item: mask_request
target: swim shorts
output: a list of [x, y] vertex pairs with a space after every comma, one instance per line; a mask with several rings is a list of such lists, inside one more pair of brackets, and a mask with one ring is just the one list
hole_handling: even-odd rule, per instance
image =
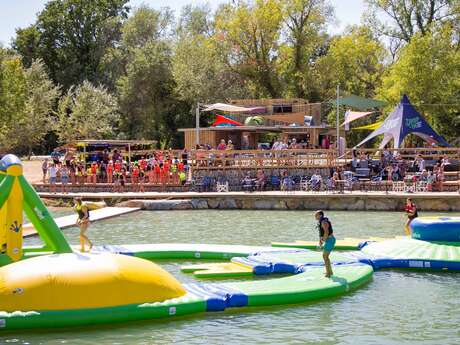
[[331, 236], [327, 238], [324, 244], [323, 251], [326, 252], [331, 252], [335, 246], [336, 240], [334, 236]]

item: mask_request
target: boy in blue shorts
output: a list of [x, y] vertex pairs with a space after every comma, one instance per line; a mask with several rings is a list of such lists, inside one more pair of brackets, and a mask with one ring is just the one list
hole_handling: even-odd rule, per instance
[[336, 241], [333, 235], [333, 230], [332, 225], [328, 218], [324, 216], [324, 212], [321, 210], [315, 211], [315, 218], [318, 222], [319, 240], [319, 246], [323, 248], [323, 258], [326, 270], [325, 276], [328, 278], [332, 276], [333, 273], [329, 256], [335, 245]]

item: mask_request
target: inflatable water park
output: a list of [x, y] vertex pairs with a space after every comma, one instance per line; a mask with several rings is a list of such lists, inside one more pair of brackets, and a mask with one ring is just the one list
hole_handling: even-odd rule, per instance
[[[417, 218], [411, 224], [411, 237], [357, 239], [347, 238], [337, 241], [335, 250], [331, 254], [334, 276], [325, 278], [322, 253], [318, 251], [316, 242], [298, 241], [290, 243], [274, 243], [270, 246], [187, 244], [110, 244], [93, 247], [91, 251], [83, 253], [72, 247], [38, 195], [22, 175], [22, 163], [16, 156], [6, 155], [0, 163], [0, 331], [23, 329], [67, 327], [125, 322], [140, 320], [173, 318], [189, 314], [220, 312], [231, 309], [295, 304], [340, 296], [359, 289], [372, 280], [374, 271], [385, 269], [400, 269], [446, 271], [460, 271], [460, 218]], [[193, 283], [181, 283], [171, 274], [153, 262], [162, 259], [175, 260], [196, 260], [195, 264], [184, 266], [180, 269], [196, 278]], [[24, 213], [33, 225], [43, 242], [43, 246], [25, 246], [23, 242]], [[223, 278], [217, 282], [206, 282], [205, 278]]]

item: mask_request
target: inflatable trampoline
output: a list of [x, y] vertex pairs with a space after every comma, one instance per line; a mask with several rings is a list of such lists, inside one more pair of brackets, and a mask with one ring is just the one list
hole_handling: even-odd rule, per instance
[[460, 217], [421, 217], [413, 220], [410, 225], [413, 238], [426, 241], [453, 242], [460, 242]]

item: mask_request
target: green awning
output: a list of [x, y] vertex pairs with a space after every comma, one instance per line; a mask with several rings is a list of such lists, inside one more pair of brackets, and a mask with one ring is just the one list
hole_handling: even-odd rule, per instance
[[[380, 108], [388, 104], [384, 101], [372, 99], [354, 95], [342, 97], [339, 98], [339, 105], [342, 105], [361, 110], [367, 110], [376, 108]], [[336, 105], [337, 101], [336, 99], [328, 101], [331, 105]]]

